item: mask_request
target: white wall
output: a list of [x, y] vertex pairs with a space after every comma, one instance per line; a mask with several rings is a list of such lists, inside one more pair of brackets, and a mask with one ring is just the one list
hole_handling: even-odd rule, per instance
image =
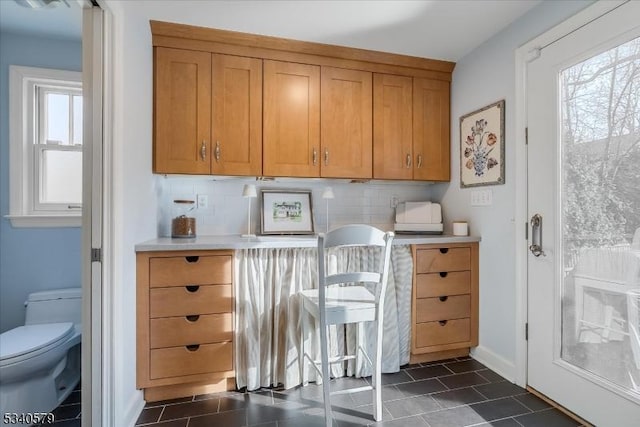
[[[289, 16], [283, 21], [272, 19], [246, 20], [243, 15], [229, 15], [213, 12], [215, 2], [159, 2], [106, 0], [115, 20], [114, 49], [114, 142], [114, 229], [115, 275], [113, 283], [104, 285], [114, 298], [113, 307], [114, 397], [113, 418], [125, 426], [135, 419], [141, 396], [135, 389], [135, 244], [157, 236], [158, 204], [164, 190], [161, 177], [154, 177], [151, 172], [152, 138], [152, 47], [148, 20], [152, 19], [262, 33], [257, 26], [269, 24], [271, 28], [285, 27], [296, 20]], [[457, 120], [459, 116], [496, 100], [505, 98], [507, 108], [506, 121], [507, 148], [506, 185], [493, 188], [494, 205], [490, 208], [469, 208], [469, 191], [459, 189], [457, 160], [453, 162], [452, 183], [430, 187], [442, 200], [449, 218], [469, 218], [473, 232], [482, 234], [481, 265], [481, 306], [480, 335], [481, 345], [503, 363], [503, 371], [513, 367], [515, 341], [514, 332], [515, 306], [513, 255], [515, 240], [513, 219], [515, 189], [513, 185], [514, 142], [510, 137], [514, 132], [513, 118], [514, 92], [514, 52], [515, 48], [587, 5], [583, 2], [564, 1], [543, 3], [460, 62], [454, 72], [452, 98], [452, 159], [458, 159], [458, 137]], [[244, 23], [255, 23], [255, 28]], [[231, 191], [237, 194], [239, 186]]]
[[[447, 184], [438, 184], [433, 187], [434, 200], [440, 200], [450, 216], [469, 220], [471, 233], [482, 235], [480, 250], [480, 322], [478, 357], [510, 379], [515, 378], [515, 296], [516, 280], [514, 252], [517, 238], [524, 242], [524, 236], [515, 236], [515, 146], [524, 142], [515, 139], [515, 49], [589, 5], [591, 1], [546, 1], [532, 10], [459, 61], [454, 69], [451, 98], [452, 135], [452, 157], [451, 182]], [[505, 128], [506, 156], [506, 177], [504, 185], [484, 187], [492, 191], [493, 206], [475, 207], [470, 206], [470, 196], [472, 189], [460, 189], [460, 140], [459, 117], [501, 99], [506, 100]]]
[[196, 200], [197, 195], [208, 195], [208, 207], [191, 210], [188, 215], [196, 218], [198, 235], [229, 235], [247, 233], [247, 200], [242, 197], [243, 185], [249, 183], [257, 185], [258, 197], [252, 201], [251, 226], [254, 233], [260, 230], [260, 189], [289, 189], [310, 190], [312, 194], [312, 204], [316, 232], [325, 232], [327, 223], [326, 202], [321, 196], [325, 187], [330, 185], [336, 198], [329, 201], [330, 228], [352, 223], [367, 223], [384, 230], [392, 230], [395, 217], [395, 209], [390, 205], [393, 197], [400, 201], [421, 201], [430, 200], [430, 184], [382, 182], [368, 183], [350, 183], [346, 180], [306, 179], [281, 179], [257, 182], [251, 178], [235, 178], [218, 180], [212, 177], [169, 177], [159, 176], [158, 181], [159, 196], [158, 211], [158, 236], [169, 236], [171, 219], [177, 214], [172, 201], [179, 199]]

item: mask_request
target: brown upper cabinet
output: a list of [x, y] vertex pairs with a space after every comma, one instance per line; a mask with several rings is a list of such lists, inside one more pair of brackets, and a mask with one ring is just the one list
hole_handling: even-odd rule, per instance
[[262, 61], [258, 59], [167, 48], [155, 48], [155, 126], [154, 173], [245, 175], [255, 176], [262, 174]]
[[413, 78], [413, 144], [415, 157], [414, 180], [450, 181], [450, 85], [448, 81]]
[[264, 165], [263, 171], [266, 176], [320, 177], [320, 66], [264, 60]]
[[211, 118], [211, 53], [188, 51], [175, 49], [157, 48], [155, 52], [155, 82], [154, 153], [153, 172], [161, 173], [210, 174], [210, 163], [205, 155], [210, 152]]
[[374, 74], [373, 87], [373, 177], [379, 179], [394, 179], [409, 180], [413, 179], [413, 151], [412, 124], [412, 77], [381, 74]]
[[151, 21], [154, 51], [154, 151], [153, 172], [158, 173], [380, 179], [447, 181], [450, 175], [449, 94], [453, 63], [401, 55], [162, 22]]
[[445, 181], [450, 180], [449, 102], [449, 82], [382, 74], [374, 74], [374, 123], [374, 166], [373, 177], [377, 179]]
[[211, 173], [222, 175], [242, 175], [257, 176], [262, 174], [262, 82], [263, 76], [262, 63], [260, 59], [214, 54], [212, 70], [213, 103], [212, 108], [212, 140]]
[[372, 73], [366, 71], [343, 69], [328, 67], [322, 67], [321, 74], [321, 141], [322, 157], [321, 176], [335, 178], [372, 178]]

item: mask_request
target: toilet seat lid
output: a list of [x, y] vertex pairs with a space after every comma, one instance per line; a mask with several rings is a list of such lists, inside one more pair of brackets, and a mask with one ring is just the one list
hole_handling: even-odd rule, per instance
[[0, 334], [0, 360], [4, 360], [16, 357], [39, 350], [44, 347], [49, 346], [70, 336], [74, 330], [74, 324], [70, 322], [65, 323], [35, 324], [21, 326]]

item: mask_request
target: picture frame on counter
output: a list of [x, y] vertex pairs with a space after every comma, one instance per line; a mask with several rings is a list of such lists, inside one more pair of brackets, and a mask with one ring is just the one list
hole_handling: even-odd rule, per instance
[[505, 100], [501, 100], [461, 117], [460, 122], [460, 188], [505, 184], [505, 178]]
[[313, 216], [311, 191], [307, 190], [289, 190], [265, 189], [261, 191], [261, 234], [266, 235], [300, 235], [315, 234]]

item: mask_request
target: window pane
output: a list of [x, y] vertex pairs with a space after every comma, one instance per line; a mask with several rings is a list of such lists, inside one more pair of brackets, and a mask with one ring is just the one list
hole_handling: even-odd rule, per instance
[[43, 155], [42, 162], [42, 173], [40, 199], [41, 203], [61, 203], [80, 204], [82, 201], [82, 151], [70, 151], [50, 150], [46, 149], [42, 151]]
[[640, 37], [563, 70], [561, 74], [563, 201], [563, 315], [562, 358], [572, 364], [630, 390], [640, 391], [640, 191], [640, 68]]
[[82, 145], [83, 141], [83, 111], [82, 96], [73, 96], [73, 144]]
[[69, 95], [53, 93], [47, 93], [46, 96], [47, 110], [46, 108], [47, 116], [45, 119], [47, 126], [45, 142], [56, 141], [60, 144], [69, 144], [69, 125], [70, 121], [69, 112]]

